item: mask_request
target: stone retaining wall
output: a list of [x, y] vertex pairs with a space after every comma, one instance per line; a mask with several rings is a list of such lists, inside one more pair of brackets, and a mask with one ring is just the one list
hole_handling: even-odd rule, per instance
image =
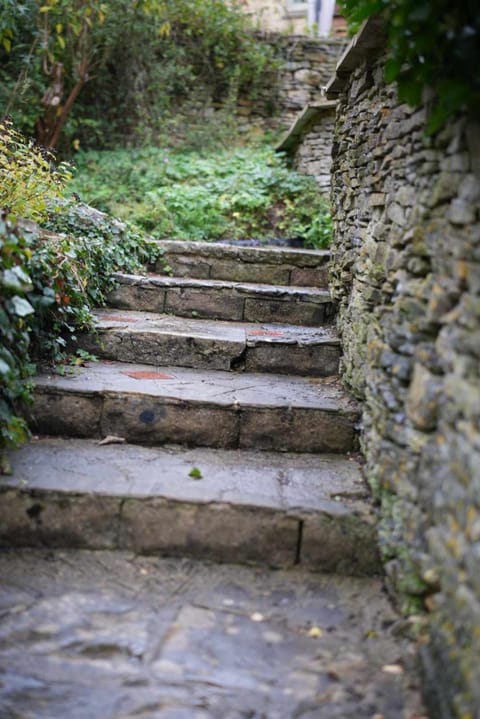
[[281, 151], [287, 153], [290, 165], [297, 171], [315, 178], [321, 191], [328, 195], [330, 191], [330, 175], [333, 135], [335, 123], [335, 114], [336, 103], [324, 101], [307, 105], [303, 111], [291, 127], [284, 139], [277, 147], [277, 151]]
[[304, 36], [288, 36], [277, 34], [265, 34], [261, 36], [264, 42], [272, 46], [281, 65], [274, 79], [272, 76], [272, 86], [268, 88], [254, 100], [239, 98], [237, 112], [240, 119], [244, 118], [246, 123], [256, 120], [273, 128], [281, 126], [288, 127], [296, 118], [306, 105], [319, 99], [322, 87], [326, 85], [334, 70], [338, 59], [346, 44], [345, 38], [331, 38], [317, 39]]
[[389, 584], [406, 611], [427, 611], [430, 640], [421, 650], [432, 719], [476, 719], [480, 705], [480, 128], [459, 117], [432, 138], [425, 135], [426, 108], [415, 109], [399, 103], [394, 85], [386, 86], [383, 79], [384, 58], [376, 32], [353, 44], [330, 87], [330, 99], [339, 99], [333, 150], [332, 185], [335, 231], [331, 288], [339, 304], [339, 326], [344, 346], [344, 379], [357, 397], [364, 399], [363, 436], [367, 477], [381, 504], [381, 542]]

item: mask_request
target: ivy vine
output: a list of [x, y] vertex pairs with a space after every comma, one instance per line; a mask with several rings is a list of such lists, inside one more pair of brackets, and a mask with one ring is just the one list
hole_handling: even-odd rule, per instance
[[475, 120], [480, 120], [480, 5], [477, 0], [464, 0], [458, 3], [451, 0], [342, 0], [343, 11], [349, 22], [351, 30], [355, 31], [366, 18], [379, 13], [384, 20], [389, 54], [385, 69], [386, 82], [398, 81], [399, 99], [415, 107], [421, 104], [425, 88], [430, 88], [434, 94], [427, 130], [431, 133], [438, 131], [448, 119], [460, 111], [466, 111]]

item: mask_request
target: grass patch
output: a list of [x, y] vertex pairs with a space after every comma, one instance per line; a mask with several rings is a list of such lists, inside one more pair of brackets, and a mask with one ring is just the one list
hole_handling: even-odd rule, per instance
[[321, 248], [328, 246], [331, 235], [331, 223], [328, 204], [320, 194], [314, 179], [288, 169], [285, 160], [268, 147], [242, 147], [231, 150], [221, 149], [206, 156], [198, 152], [147, 147], [139, 149], [125, 149], [110, 151], [91, 151], [77, 155], [77, 173], [70, 187], [84, 201], [97, 208], [134, 223], [153, 237], [205, 241], [220, 239], [256, 239], [266, 242], [274, 238], [302, 240], [306, 247]]

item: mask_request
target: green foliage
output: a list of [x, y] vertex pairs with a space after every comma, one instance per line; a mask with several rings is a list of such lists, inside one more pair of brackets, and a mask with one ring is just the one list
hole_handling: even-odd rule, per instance
[[[160, 253], [156, 245], [125, 224], [85, 207], [63, 199], [61, 195], [65, 175], [57, 171], [29, 144], [9, 126], [4, 126], [0, 157], [2, 176], [0, 195], [3, 208], [0, 223], [0, 472], [6, 469], [2, 451], [6, 448], [18, 446], [29, 434], [23, 415], [30, 398], [31, 390], [28, 380], [34, 370], [33, 360], [53, 363], [69, 361], [69, 351], [77, 330], [90, 327], [92, 320], [90, 308], [102, 304], [106, 294], [113, 286], [112, 274], [117, 270], [135, 271], [157, 259]], [[15, 224], [6, 218], [8, 208], [13, 209], [12, 218], [26, 217], [38, 220], [47, 231], [32, 223]], [[80, 356], [74, 362], [86, 360]]]
[[81, 153], [78, 157], [78, 172], [71, 186], [86, 201], [98, 208], [132, 221], [156, 238], [207, 240], [227, 238], [254, 238], [266, 240], [274, 237], [301, 238], [310, 247], [326, 247], [330, 239], [331, 227], [327, 204], [323, 201], [313, 178], [293, 172], [286, 167], [284, 160], [268, 148], [238, 148], [230, 151], [218, 150], [207, 157], [195, 152], [176, 152], [151, 147], [139, 149]]
[[29, 386], [26, 381], [34, 369], [29, 360], [29, 346], [31, 321], [34, 310], [26, 296], [32, 289], [31, 280], [26, 270], [30, 255], [29, 243], [26, 236], [2, 217], [0, 221], [0, 362], [0, 474], [5, 467], [1, 455], [2, 449], [16, 446], [25, 440], [28, 435], [27, 427], [19, 409], [29, 398]]
[[34, 334], [33, 342], [36, 355], [53, 363], [67, 361], [69, 347], [74, 340], [77, 330], [90, 328], [92, 322], [91, 307], [104, 305], [106, 295], [115, 285], [112, 274], [119, 270], [135, 272], [149, 264], [153, 264], [161, 253], [156, 246], [127, 225], [100, 213], [92, 213], [88, 207], [71, 202], [62, 203], [42, 226], [55, 233], [38, 240], [35, 244], [29, 264], [30, 271], [37, 295], [47, 289], [49, 295], [56, 299], [53, 307], [32, 299], [36, 312], [33, 325]]
[[113, 146], [125, 136], [136, 143], [165, 132], [166, 123], [172, 125], [181, 108], [184, 115], [195, 117], [201, 108], [234, 102], [238, 94], [254, 98], [260, 87], [273, 87], [275, 68], [271, 50], [255, 39], [249, 28], [247, 18], [237, 7], [219, 0], [118, 0], [26, 0], [19, 2], [4, 0], [5, 4], [0, 22], [0, 104], [12, 115], [17, 126], [35, 135], [46, 146], [55, 146], [61, 131], [66, 135], [62, 149], [99, 144]]
[[428, 128], [432, 133], [442, 127], [446, 120], [465, 107], [475, 119], [480, 120], [480, 6], [476, 0], [468, 0], [458, 3], [447, 0], [343, 0], [342, 7], [354, 30], [362, 21], [373, 14], [381, 14], [385, 21], [388, 39], [389, 57], [385, 72], [387, 82], [397, 80], [400, 99], [412, 105], [420, 104], [424, 89], [431, 88], [435, 95]]
[[4, 120], [0, 125], [0, 209], [12, 218], [22, 218], [40, 221], [47, 216], [49, 203], [58, 196], [62, 186], [70, 177], [69, 168], [64, 164], [55, 169], [52, 164], [52, 158], [47, 154], [43, 153], [31, 142], [26, 142], [20, 133], [16, 132], [10, 122]]

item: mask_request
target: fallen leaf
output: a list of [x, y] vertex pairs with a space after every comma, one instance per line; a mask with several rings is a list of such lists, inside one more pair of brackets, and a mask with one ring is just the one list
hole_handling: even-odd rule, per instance
[[190, 471], [189, 473], [189, 477], [193, 479], [199, 480], [203, 478], [203, 476], [201, 472], [197, 467], [193, 467]]
[[250, 617], [251, 620], [255, 622], [262, 622], [264, 619], [264, 615], [258, 612], [254, 612]]
[[107, 436], [98, 442], [98, 445], [120, 444], [122, 444], [126, 442], [126, 438], [114, 435], [107, 435]]
[[319, 638], [323, 635], [323, 631], [320, 627], [316, 626], [312, 626], [308, 632], [308, 636], [312, 638]]
[[389, 664], [391, 665], [386, 665], [382, 666], [382, 671], [389, 674], [398, 675], [402, 674], [404, 671], [403, 667], [399, 664]]

